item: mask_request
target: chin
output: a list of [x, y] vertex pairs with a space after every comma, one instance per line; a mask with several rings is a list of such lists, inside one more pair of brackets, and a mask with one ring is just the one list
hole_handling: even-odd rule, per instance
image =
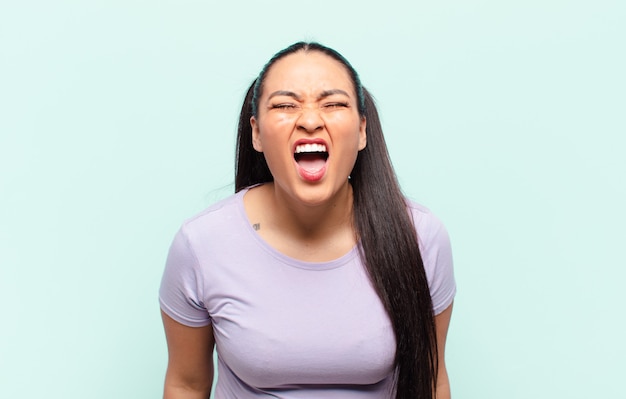
[[300, 184], [293, 190], [293, 197], [303, 204], [310, 206], [320, 206], [327, 205], [334, 202], [342, 195], [349, 184], [346, 179], [345, 185], [332, 186], [327, 183], [321, 182], [315, 184], [305, 183], [304, 185]]

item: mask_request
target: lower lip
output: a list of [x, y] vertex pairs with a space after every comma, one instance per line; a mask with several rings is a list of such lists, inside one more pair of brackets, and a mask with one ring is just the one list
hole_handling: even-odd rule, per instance
[[308, 182], [318, 182], [323, 178], [325, 174], [327, 169], [325, 164], [321, 169], [314, 171], [310, 171], [303, 168], [296, 163], [296, 166], [298, 173], [302, 179]]

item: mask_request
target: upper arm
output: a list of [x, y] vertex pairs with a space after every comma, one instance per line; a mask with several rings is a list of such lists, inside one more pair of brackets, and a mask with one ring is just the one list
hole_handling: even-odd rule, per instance
[[209, 396], [213, 380], [213, 357], [214, 339], [212, 325], [201, 327], [190, 327], [179, 323], [165, 313], [161, 312], [166, 336], [168, 351], [168, 363], [165, 384], [164, 398], [205, 398]]
[[436, 399], [450, 399], [450, 389], [446, 366], [445, 363], [445, 346], [452, 312], [453, 304], [450, 304], [444, 311], [435, 316], [435, 323], [437, 343], [438, 359], [437, 391]]

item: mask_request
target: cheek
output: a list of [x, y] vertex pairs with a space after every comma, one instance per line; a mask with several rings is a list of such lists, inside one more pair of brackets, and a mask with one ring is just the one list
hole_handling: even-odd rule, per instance
[[325, 122], [326, 123], [337, 127], [341, 127], [344, 129], [359, 129], [360, 123], [360, 119], [357, 113], [349, 110], [339, 110], [334, 112], [323, 113], [322, 116]]
[[296, 117], [289, 115], [277, 115], [269, 118], [265, 119], [261, 129], [260, 130], [260, 135], [261, 139], [265, 138], [267, 139], [282, 138], [294, 129]]
[[295, 125], [294, 118], [288, 115], [284, 116], [280, 115], [276, 115], [268, 118], [264, 118], [258, 127], [257, 141], [262, 148], [268, 165], [272, 165], [278, 162], [284, 162], [284, 159], [290, 151], [285, 152], [289, 147], [289, 141], [292, 135], [293, 128]]
[[331, 114], [324, 118], [326, 125], [331, 133], [334, 132], [340, 135], [342, 137], [334, 137], [337, 139], [345, 140], [347, 146], [352, 147], [352, 144], [360, 150], [362, 146], [364, 137], [361, 127], [361, 122], [359, 118], [355, 118], [351, 116], [342, 115], [339, 113]]

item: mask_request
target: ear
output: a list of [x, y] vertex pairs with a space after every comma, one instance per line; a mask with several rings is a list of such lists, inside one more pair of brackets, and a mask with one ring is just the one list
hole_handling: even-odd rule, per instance
[[259, 128], [258, 123], [255, 117], [253, 115], [250, 119], [250, 122], [252, 130], [252, 140], [253, 148], [258, 152], [263, 152], [260, 136]]
[[359, 130], [359, 151], [364, 149], [365, 148], [367, 143], [366, 124], [366, 118], [364, 115], [361, 119]]

